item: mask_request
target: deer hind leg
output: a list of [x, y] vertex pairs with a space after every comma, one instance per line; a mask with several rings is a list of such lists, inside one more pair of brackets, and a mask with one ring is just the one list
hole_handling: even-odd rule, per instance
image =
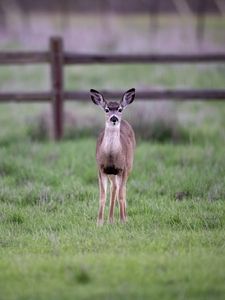
[[109, 218], [109, 222], [112, 223], [114, 222], [114, 214], [115, 202], [117, 197], [118, 191], [118, 187], [117, 176], [113, 175], [109, 176], [109, 178], [111, 183], [110, 194], [110, 205]]
[[106, 200], [107, 190], [107, 176], [103, 173], [100, 170], [98, 175], [99, 181], [99, 210], [98, 214], [97, 225], [103, 225], [104, 221], [104, 212]]
[[120, 211], [120, 218], [121, 222], [125, 222], [126, 220], [126, 189], [127, 175], [128, 174], [124, 173], [120, 176], [119, 185], [119, 191], [118, 196]]

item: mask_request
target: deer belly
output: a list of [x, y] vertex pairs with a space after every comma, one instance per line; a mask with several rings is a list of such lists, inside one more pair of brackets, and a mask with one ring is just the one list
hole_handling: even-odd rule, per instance
[[117, 175], [121, 173], [122, 171], [122, 169], [118, 168], [117, 168], [113, 165], [109, 166], [104, 166], [103, 168], [103, 172], [108, 175]]
[[124, 160], [115, 156], [109, 155], [107, 155], [103, 161], [101, 163], [101, 168], [104, 173], [108, 175], [118, 175], [123, 171], [124, 167]]

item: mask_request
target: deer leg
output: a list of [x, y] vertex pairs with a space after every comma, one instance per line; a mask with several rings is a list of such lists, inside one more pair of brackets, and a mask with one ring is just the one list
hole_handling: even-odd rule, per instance
[[118, 196], [119, 200], [120, 214], [120, 218], [121, 222], [125, 222], [126, 220], [126, 188], [127, 176], [124, 172], [120, 178], [119, 191]]
[[103, 225], [104, 221], [104, 210], [106, 201], [107, 183], [107, 176], [99, 171], [99, 209], [98, 216], [97, 225]]
[[117, 176], [113, 175], [109, 177], [111, 183], [110, 194], [110, 205], [109, 218], [109, 222], [112, 223], [114, 222], [114, 213], [115, 203], [117, 195]]

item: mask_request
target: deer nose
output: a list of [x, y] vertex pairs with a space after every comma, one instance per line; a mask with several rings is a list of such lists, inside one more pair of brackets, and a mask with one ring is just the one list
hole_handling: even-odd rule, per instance
[[110, 119], [111, 122], [115, 123], [119, 120], [118, 119], [114, 114]]

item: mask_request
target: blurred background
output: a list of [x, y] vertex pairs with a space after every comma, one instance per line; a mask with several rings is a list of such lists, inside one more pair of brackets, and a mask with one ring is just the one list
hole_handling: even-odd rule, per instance
[[[65, 50], [80, 53], [172, 53], [183, 52], [187, 53], [196, 52], [225, 52], [225, 0], [129, 0], [125, 1], [115, 0], [66, 0], [62, 1], [56, 0], [41, 1], [23, 0], [0, 0], [0, 50], [4, 51], [27, 50], [47, 50], [49, 46], [49, 37], [56, 35], [63, 36]], [[65, 67], [65, 86], [66, 90], [113, 89], [119, 89], [123, 91], [132, 87], [139, 88], [162, 87], [174, 88], [178, 87], [193, 88], [223, 88], [225, 80], [225, 68], [223, 64], [211, 64], [131, 65], [77, 66]], [[128, 113], [127, 117], [135, 127], [139, 136], [146, 139], [153, 138], [160, 140], [192, 140], [198, 127], [198, 138], [215, 127], [215, 122], [223, 118], [223, 104], [219, 103], [214, 104], [197, 102], [182, 103], [151, 101], [135, 103]], [[14, 104], [2, 104], [1, 109], [3, 115], [1, 119], [7, 118], [12, 121], [6, 126], [1, 126], [1, 135], [8, 140], [10, 135], [25, 136], [34, 139], [45, 138], [51, 135], [51, 113], [50, 104]], [[49, 67], [45, 65], [25, 66], [0, 66], [0, 91], [48, 91], [50, 87], [49, 78]], [[103, 118], [91, 104], [73, 103], [67, 103], [65, 111], [66, 130], [65, 137], [71, 137], [95, 133], [102, 127]], [[13, 121], [17, 123], [16, 130]], [[209, 126], [208, 130], [203, 126]]]
[[65, 41], [66, 49], [81, 52], [141, 52], [158, 51], [162, 52], [173, 51], [186, 51], [200, 49], [215, 50], [223, 50], [225, 41], [224, 26], [225, 4], [224, 0], [129, 0], [125, 1], [115, 0], [66, 0], [62, 1], [58, 0], [39, 1], [25, 0], [0, 0], [0, 28], [1, 48], [44, 49], [48, 46], [48, 38], [52, 35], [62, 35]]
[[[104, 126], [104, 113], [90, 101], [66, 101], [64, 107], [64, 139], [58, 143], [52, 142], [53, 132], [52, 103], [16, 102], [13, 98], [9, 102], [0, 103], [0, 299], [14, 300], [40, 299], [185, 299], [224, 300], [225, 276], [224, 236], [225, 228], [225, 102], [214, 99], [210, 101], [177, 101], [166, 99], [154, 101], [136, 99], [126, 110], [124, 118], [131, 122], [137, 138], [137, 148], [135, 154], [134, 169], [128, 183], [128, 224], [105, 225], [100, 229], [95, 227], [98, 205], [97, 169], [95, 162], [96, 136]], [[225, 0], [4, 0], [0, 0], [0, 52], [48, 51], [50, 36], [61, 36], [64, 42], [64, 49], [73, 53], [123, 54], [164, 53], [225, 53]], [[205, 63], [68, 65], [64, 67], [64, 91], [117, 90], [123, 92], [133, 87], [137, 90], [164, 89], [225, 89], [225, 63]], [[0, 92], [51, 92], [51, 69], [49, 63], [28, 65], [0, 65]], [[119, 220], [118, 207], [115, 220]]]

